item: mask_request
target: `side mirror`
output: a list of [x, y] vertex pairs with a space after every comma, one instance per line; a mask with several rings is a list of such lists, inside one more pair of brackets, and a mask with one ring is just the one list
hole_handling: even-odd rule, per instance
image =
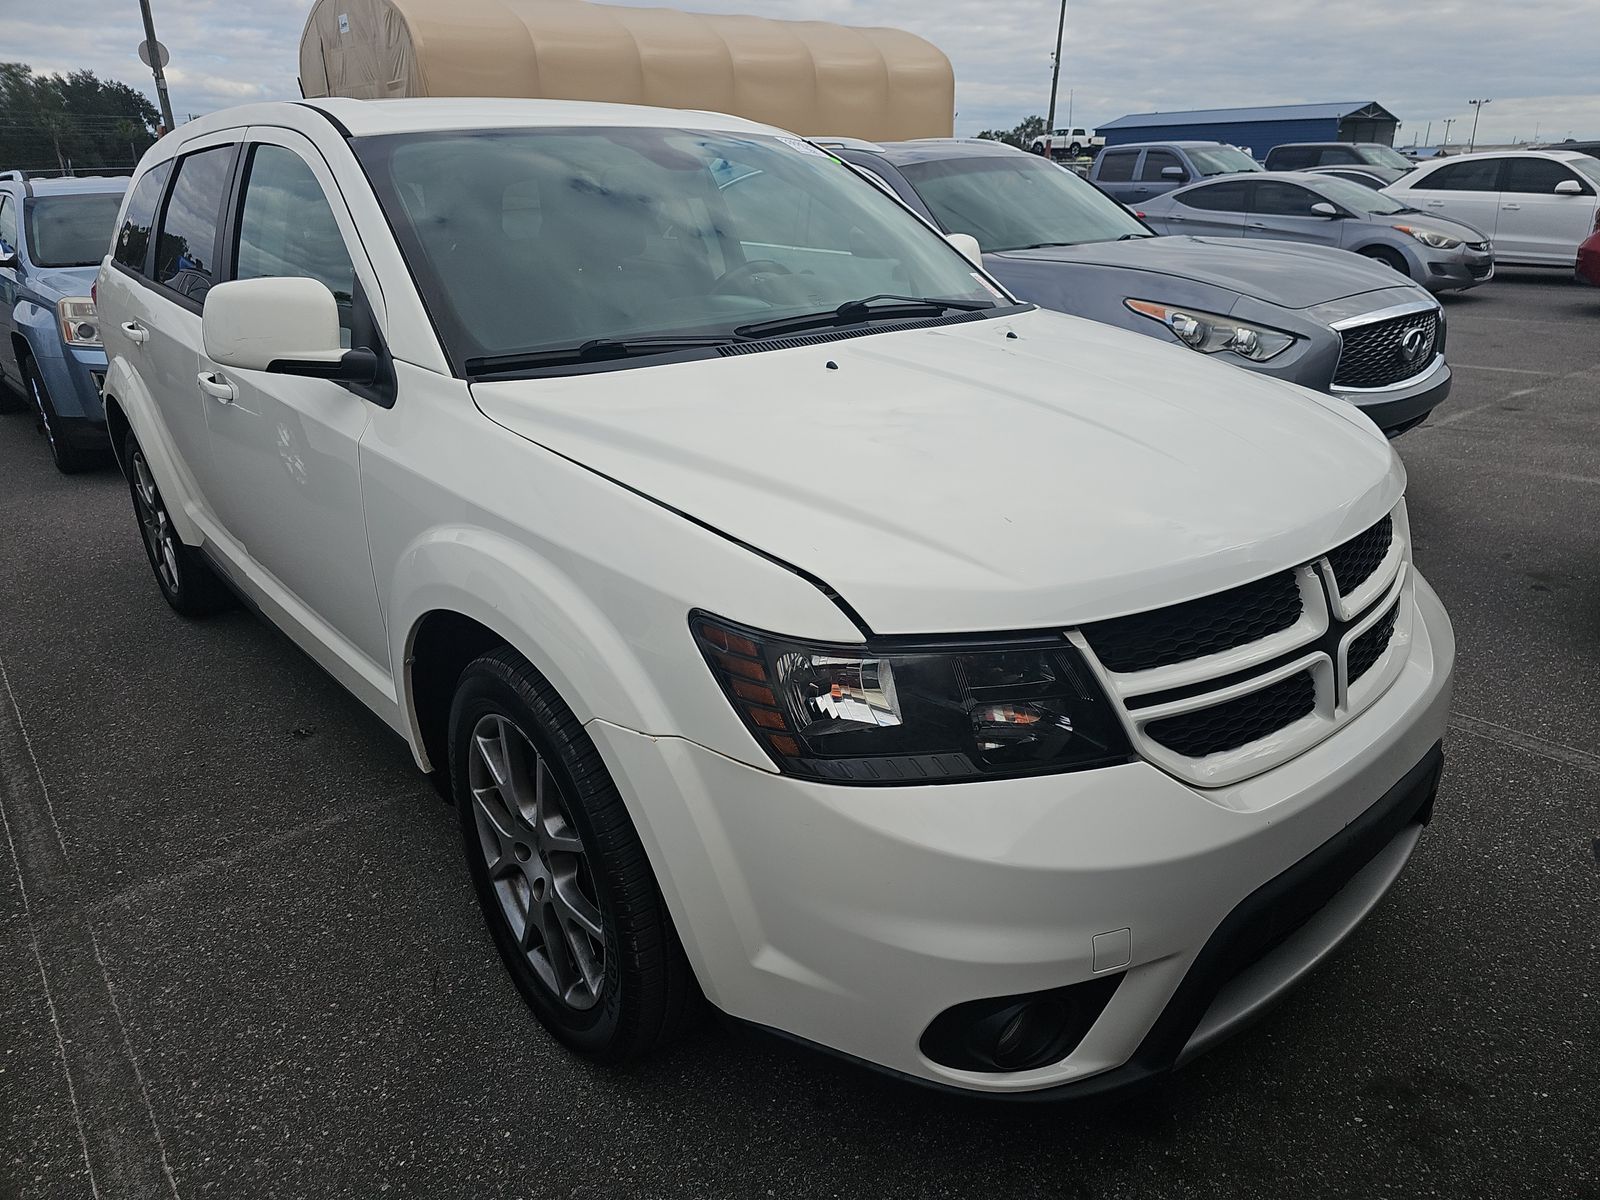
[[1328, 218], [1335, 218], [1341, 215], [1339, 210], [1331, 203], [1324, 201], [1313, 203], [1310, 210], [1312, 214]]
[[17, 268], [19, 264], [19, 258], [15, 249], [5, 242], [0, 241], [0, 268]]
[[1168, 166], [1161, 169], [1161, 175], [1163, 179], [1182, 182], [1188, 179], [1188, 173], [1182, 166]]
[[983, 267], [981, 246], [977, 239], [970, 234], [960, 233], [951, 233], [946, 235], [946, 240], [974, 265], [979, 267]]
[[1583, 190], [1581, 185], [1577, 180], [1568, 179], [1557, 183], [1553, 190], [1556, 195], [1581, 195]]
[[372, 383], [376, 378], [377, 358], [370, 350], [347, 350], [341, 346], [337, 303], [331, 291], [319, 281], [301, 277], [250, 279], [219, 284], [208, 291], [203, 309], [202, 334], [206, 356], [217, 364], [239, 369], [331, 379], [357, 383]]

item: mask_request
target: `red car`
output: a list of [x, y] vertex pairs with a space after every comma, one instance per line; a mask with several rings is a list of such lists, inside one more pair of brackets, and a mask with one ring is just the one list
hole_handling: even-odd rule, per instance
[[1578, 279], [1591, 285], [1600, 287], [1600, 220], [1597, 220], [1596, 227], [1586, 240], [1579, 245], [1575, 272]]

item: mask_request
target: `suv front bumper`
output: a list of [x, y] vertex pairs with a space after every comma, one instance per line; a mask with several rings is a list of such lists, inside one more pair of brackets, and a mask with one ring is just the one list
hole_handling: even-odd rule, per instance
[[[1385, 694], [1333, 736], [1281, 766], [1226, 788], [1194, 789], [1145, 762], [1067, 775], [926, 787], [850, 788], [814, 784], [760, 770], [678, 738], [645, 736], [596, 719], [588, 727], [632, 813], [706, 997], [726, 1013], [926, 1084], [1017, 1097], [1097, 1094], [1166, 1071], [1227, 1035], [1272, 1002], [1336, 947], [1387, 890], [1408, 857], [1428, 812], [1448, 710], [1455, 640], [1432, 589], [1417, 578], [1415, 630], [1409, 658]], [[1059, 988], [1110, 974], [1122, 979], [1084, 1038], [1058, 1063], [1017, 1073], [957, 1070], [924, 1056], [918, 1040], [935, 1017], [959, 1003]], [[1126, 952], [1096, 961], [1096, 940]], [[1290, 929], [1271, 924], [1274, 913], [1292, 913]]]

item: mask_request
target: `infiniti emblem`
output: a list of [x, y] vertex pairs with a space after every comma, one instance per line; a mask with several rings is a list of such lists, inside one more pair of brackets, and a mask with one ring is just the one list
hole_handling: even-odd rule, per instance
[[1418, 326], [1407, 329], [1401, 337], [1398, 353], [1402, 362], [1408, 364], [1416, 362], [1424, 353], [1429, 337], [1429, 332], [1426, 326]]

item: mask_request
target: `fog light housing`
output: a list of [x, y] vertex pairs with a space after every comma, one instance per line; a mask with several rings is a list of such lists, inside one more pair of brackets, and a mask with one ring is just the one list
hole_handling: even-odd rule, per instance
[[1046, 991], [963, 1002], [944, 1011], [925, 1030], [918, 1044], [922, 1053], [935, 1063], [958, 1070], [1011, 1073], [1031, 1070], [1060, 1062], [1076, 1049], [1105, 1008], [1123, 978], [1122, 972]]

